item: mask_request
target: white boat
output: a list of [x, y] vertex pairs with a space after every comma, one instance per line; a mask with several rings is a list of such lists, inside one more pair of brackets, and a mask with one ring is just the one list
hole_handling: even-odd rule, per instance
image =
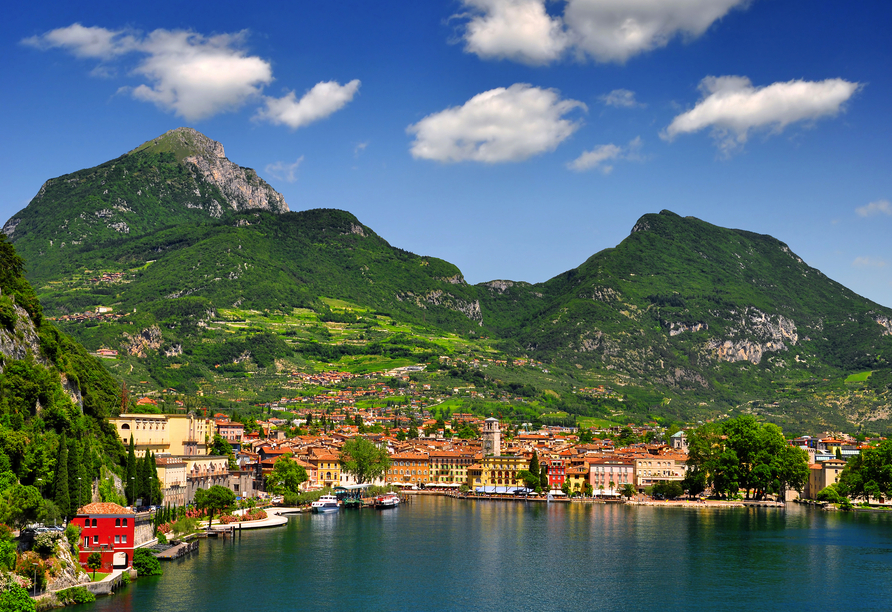
[[400, 499], [398, 495], [391, 493], [381, 495], [375, 498], [374, 503], [374, 507], [379, 509], [392, 508], [398, 506], [400, 502]]
[[323, 495], [316, 501], [312, 502], [311, 507], [313, 513], [327, 513], [336, 512], [339, 510], [340, 504], [336, 496], [332, 495]]

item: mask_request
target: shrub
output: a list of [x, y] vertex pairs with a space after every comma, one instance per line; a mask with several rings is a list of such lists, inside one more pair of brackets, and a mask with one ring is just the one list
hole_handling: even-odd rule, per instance
[[3, 589], [0, 593], [0, 610], [7, 610], [19, 612], [34, 612], [36, 607], [34, 600], [30, 598], [27, 591], [22, 587], [10, 581], [3, 585]]
[[65, 530], [64, 534], [69, 544], [72, 554], [77, 555], [78, 553], [78, 546], [80, 539], [81, 530], [80, 526], [73, 523], [69, 523]]
[[190, 533], [194, 531], [198, 528], [198, 518], [191, 516], [187, 516], [175, 522], [172, 526], [172, 530], [179, 533]]
[[157, 534], [157, 540], [159, 544], [166, 544], [167, 542], [167, 538], [164, 532], [162, 532], [159, 527], [159, 530]]
[[38, 534], [34, 539], [33, 550], [43, 555], [47, 555], [51, 554], [55, 551], [56, 545], [63, 537], [62, 533], [55, 531], [51, 531]]
[[95, 595], [89, 591], [84, 587], [73, 587], [56, 592], [56, 594], [60, 602], [65, 605], [88, 603], [94, 602], [96, 599]]
[[133, 568], [137, 570], [138, 576], [142, 577], [147, 576], [160, 575], [163, 573], [161, 569], [160, 563], [152, 551], [143, 548], [135, 550], [133, 556]]

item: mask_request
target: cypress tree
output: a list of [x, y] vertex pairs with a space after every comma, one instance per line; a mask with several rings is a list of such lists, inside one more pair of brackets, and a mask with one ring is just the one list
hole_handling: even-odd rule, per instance
[[80, 469], [83, 471], [81, 483], [81, 504], [86, 505], [92, 501], [94, 472], [93, 468], [91, 444], [88, 438], [83, 441], [82, 447], [81, 464]]
[[530, 464], [529, 468], [529, 472], [535, 475], [540, 475], [540, 465], [537, 453], [538, 452], [534, 451]]
[[70, 514], [67, 516], [74, 516], [81, 505], [81, 484], [83, 479], [81, 458], [82, 452], [80, 443], [76, 439], [71, 442], [68, 452], [67, 464], [68, 470], [70, 506]]
[[157, 465], [154, 454], [152, 452], [150, 463], [150, 470], [152, 489], [152, 504], [161, 504], [163, 500], [163, 494], [161, 485], [157, 470]]
[[133, 504], [136, 496], [136, 491], [137, 461], [135, 455], [135, 449], [133, 436], [131, 435], [125, 472], [125, 479], [124, 486], [128, 504]]
[[137, 498], [142, 499], [142, 505], [148, 505], [150, 501], [151, 490], [149, 460], [149, 452], [147, 451], [140, 461], [139, 459], [137, 481]]
[[53, 501], [65, 517], [70, 517], [70, 496], [69, 491], [68, 458], [67, 441], [64, 433], [61, 438], [57, 457], [55, 477], [53, 485]]
[[540, 486], [543, 491], [548, 491], [550, 487], [549, 484], [548, 471], [547, 466], [543, 464], [541, 467], [540, 476]]

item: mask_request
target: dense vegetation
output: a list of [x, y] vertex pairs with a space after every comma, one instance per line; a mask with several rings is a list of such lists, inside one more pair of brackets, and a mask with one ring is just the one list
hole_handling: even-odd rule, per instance
[[79, 345], [53, 327], [45, 318], [33, 291], [22, 275], [24, 263], [4, 236], [0, 234], [0, 294], [14, 304], [15, 322], [2, 331], [5, 351], [0, 354], [0, 520], [19, 527], [38, 518], [50, 521], [72, 516], [79, 504], [90, 500], [92, 481], [98, 477], [102, 466], [118, 469], [123, 458], [123, 449], [107, 419], [119, 401], [117, 384], [105, 369]]

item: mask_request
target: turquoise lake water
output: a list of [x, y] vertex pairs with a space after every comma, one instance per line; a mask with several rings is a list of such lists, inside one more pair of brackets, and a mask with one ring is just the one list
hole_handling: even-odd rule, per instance
[[182, 560], [163, 564], [164, 577], [141, 579], [116, 594], [76, 610], [128, 612], [224, 612], [232, 610], [433, 610], [763, 610], [892, 610], [892, 517], [876, 514], [831, 513], [792, 505], [785, 511], [770, 509], [733, 509], [713, 510], [606, 505], [475, 502], [436, 497], [420, 497], [398, 509], [350, 511], [327, 515], [297, 515], [285, 527], [247, 532], [233, 541], [204, 540], [199, 551]]

